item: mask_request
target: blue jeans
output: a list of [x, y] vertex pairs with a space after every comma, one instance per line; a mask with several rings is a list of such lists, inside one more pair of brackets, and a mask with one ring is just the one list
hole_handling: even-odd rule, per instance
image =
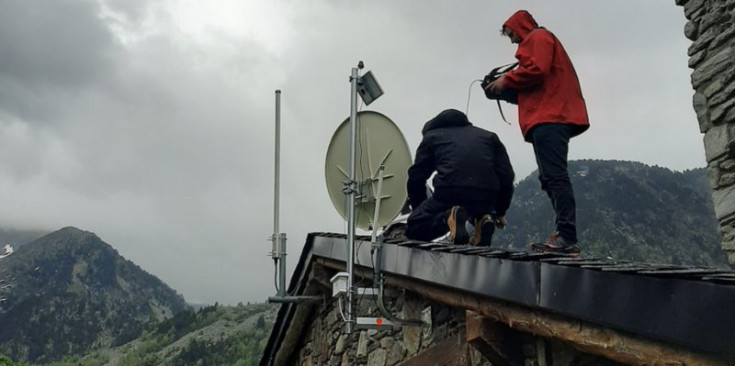
[[557, 233], [569, 244], [577, 244], [576, 219], [576, 204], [572, 185], [569, 176], [567, 164], [568, 144], [574, 130], [573, 126], [560, 123], [547, 123], [536, 126], [529, 132], [539, 170], [539, 179], [541, 183], [541, 188], [548, 194], [556, 216], [555, 221]]

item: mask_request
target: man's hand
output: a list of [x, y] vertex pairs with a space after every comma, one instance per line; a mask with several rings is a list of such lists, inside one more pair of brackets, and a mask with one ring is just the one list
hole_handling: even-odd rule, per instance
[[493, 223], [494, 223], [496, 227], [500, 229], [504, 229], [506, 227], [507, 223], [507, 222], [504, 216], [492, 216]]
[[486, 89], [490, 90], [493, 94], [500, 95], [501, 93], [505, 88], [504, 83], [503, 84], [505, 75], [501, 76], [497, 79], [486, 86], [485, 89]]

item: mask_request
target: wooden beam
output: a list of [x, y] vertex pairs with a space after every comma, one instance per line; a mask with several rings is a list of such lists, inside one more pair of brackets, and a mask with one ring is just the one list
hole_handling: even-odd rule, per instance
[[474, 347], [494, 365], [501, 366], [509, 366], [520, 365], [524, 363], [524, 358], [521, 346], [521, 342], [519, 334], [504, 324], [493, 321], [474, 311], [468, 310], [466, 313], [466, 333], [467, 343]]
[[331, 295], [332, 289], [332, 284], [330, 281], [330, 276], [324, 266], [318, 265], [313, 265], [310, 273], [306, 287], [309, 288], [316, 293], [322, 293]]
[[[386, 285], [405, 289], [442, 304], [477, 312], [491, 320], [503, 323], [520, 332], [567, 342], [581, 352], [599, 356], [621, 363], [632, 365], [709, 365], [718, 366], [735, 365], [735, 358], [709, 354], [661, 341], [646, 338], [630, 333], [615, 330], [599, 325], [537, 309], [530, 308], [487, 297], [483, 297], [449, 288], [419, 281], [415, 279], [386, 274]], [[344, 270], [344, 262], [318, 258], [318, 262], [337, 270]], [[355, 274], [367, 278], [372, 278], [372, 269], [355, 266]]]
[[458, 334], [454, 337], [451, 337], [423, 351], [414, 357], [400, 364], [400, 366], [424, 366], [428, 365], [441, 366], [470, 366], [471, 364], [467, 351], [467, 345], [462, 334]]

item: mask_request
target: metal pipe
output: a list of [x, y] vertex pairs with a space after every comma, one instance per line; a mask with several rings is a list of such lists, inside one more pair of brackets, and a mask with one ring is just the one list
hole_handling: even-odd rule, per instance
[[286, 296], [287, 292], [286, 285], [286, 233], [280, 233], [278, 234], [280, 266], [279, 267], [279, 286], [278, 295], [282, 297]]
[[[374, 274], [373, 279], [373, 287], [378, 289], [379, 285], [378, 280], [381, 276], [380, 270], [381, 264], [381, 252], [383, 241], [383, 236], [378, 243], [377, 233], [380, 208], [382, 192], [382, 185], [384, 177], [385, 165], [381, 164], [379, 167], [377, 189], [375, 195], [375, 201], [376, 199], [373, 221], [373, 230], [371, 242], [371, 256], [375, 255], [375, 257], [373, 265]], [[377, 248], [377, 255], [374, 254]]]
[[375, 193], [375, 208], [372, 225], [373, 229], [371, 241], [371, 256], [375, 255], [375, 249], [378, 248], [378, 254], [373, 265], [374, 275], [373, 287], [378, 289], [378, 284], [377, 280], [380, 275], [380, 266], [379, 262], [380, 258], [380, 249], [383, 241], [381, 236], [380, 243], [377, 242], [377, 233], [378, 227], [377, 223], [379, 219], [380, 206], [382, 193], [382, 185], [384, 177], [385, 166], [381, 164], [379, 167], [377, 189]]
[[274, 185], [274, 215], [273, 234], [276, 235], [279, 233], [279, 203], [280, 173], [280, 118], [281, 120], [280, 111], [281, 90], [276, 90], [275, 93], [275, 158]]
[[351, 85], [350, 104], [350, 133], [349, 156], [349, 180], [350, 188], [348, 191], [348, 225], [347, 256], [346, 261], [348, 277], [347, 280], [347, 299], [345, 309], [345, 333], [351, 335], [354, 323], [352, 311], [353, 307], [353, 269], [355, 229], [355, 212], [356, 174], [355, 170], [356, 166], [355, 160], [356, 156], [357, 100], [358, 68], [352, 68], [350, 81]]
[[287, 238], [285, 233], [280, 233], [279, 221], [280, 213], [280, 151], [281, 99], [281, 90], [275, 90], [275, 154], [274, 187], [274, 206], [273, 233], [271, 237], [273, 245], [271, 254], [277, 265], [277, 292], [276, 296], [268, 298], [268, 302], [275, 303], [299, 303], [323, 300], [322, 296], [287, 296], [286, 287], [286, 248]]
[[277, 296], [284, 297], [286, 292], [285, 285], [286, 280], [285, 235], [280, 233], [279, 221], [280, 211], [279, 213], [280, 201], [280, 136], [281, 114], [281, 90], [275, 90], [275, 158], [274, 181], [274, 203], [273, 244], [274, 252], [273, 257], [276, 261], [278, 266], [278, 285]]
[[323, 296], [286, 296], [284, 297], [278, 296], [276, 297], [269, 297], [267, 302], [274, 303], [301, 303], [310, 302], [323, 301], [325, 300]]
[[373, 227], [371, 242], [375, 245], [377, 236], [378, 224], [380, 208], [382, 191], [382, 185], [384, 177], [385, 166], [381, 164], [378, 169], [379, 169], [379, 174], [377, 188], [375, 196], [375, 205], [373, 221], [372, 225]]

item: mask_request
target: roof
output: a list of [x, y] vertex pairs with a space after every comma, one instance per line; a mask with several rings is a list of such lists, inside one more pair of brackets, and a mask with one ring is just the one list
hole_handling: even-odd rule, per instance
[[[545, 311], [718, 355], [735, 356], [735, 318], [730, 315], [731, 304], [735, 303], [735, 272], [710, 268], [623, 262], [594, 258], [573, 258], [469, 246], [452, 246], [434, 243], [393, 241], [383, 245], [381, 260], [383, 273], [462, 292], [469, 295], [502, 300], [525, 307]], [[338, 261], [344, 263], [347, 251], [345, 234], [310, 233], [287, 290], [292, 296], [302, 294], [312, 263], [319, 259]], [[282, 304], [260, 364], [267, 365], [278, 350], [297, 308], [296, 304]], [[357, 237], [355, 241], [355, 267], [372, 268], [370, 237]]]

